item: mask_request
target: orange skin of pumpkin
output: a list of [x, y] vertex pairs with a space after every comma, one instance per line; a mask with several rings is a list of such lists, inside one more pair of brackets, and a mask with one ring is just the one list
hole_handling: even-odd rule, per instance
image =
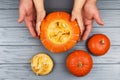
[[88, 74], [91, 70], [93, 66], [93, 62], [92, 58], [86, 51], [80, 50], [76, 50], [70, 54], [67, 58], [66, 62], [66, 66], [69, 72], [78, 77], [84, 76]]
[[[73, 22], [70, 21], [71, 17], [69, 13], [63, 12], [52, 12], [54, 13], [50, 13], [42, 22], [40, 31], [41, 33], [40, 32], [40, 37], [41, 41], [45, 48], [46, 48], [52, 52], [54, 53], [58, 53], [66, 51], [72, 48], [76, 43], [79, 39], [80, 37], [80, 33], [81, 35], [80, 29], [76, 21], [71, 21]], [[71, 36], [67, 42], [63, 44], [56, 44], [51, 41], [50, 40], [48, 37], [47, 31], [49, 24], [57, 20], [64, 20], [66, 24], [68, 24], [71, 31]]]
[[88, 43], [88, 48], [92, 54], [97, 55], [95, 56], [99, 56], [103, 55], [109, 50], [110, 46], [110, 41], [108, 37], [106, 35], [102, 34], [97, 34], [93, 35], [89, 40]]

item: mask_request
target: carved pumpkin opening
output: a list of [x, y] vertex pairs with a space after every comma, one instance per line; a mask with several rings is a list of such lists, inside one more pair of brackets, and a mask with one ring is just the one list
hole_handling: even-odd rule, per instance
[[48, 34], [49, 38], [53, 43], [58, 44], [62, 44], [68, 41], [71, 35], [71, 31], [68, 24], [65, 23], [65, 22], [61, 20], [57, 20], [57, 21], [51, 23], [48, 27]]

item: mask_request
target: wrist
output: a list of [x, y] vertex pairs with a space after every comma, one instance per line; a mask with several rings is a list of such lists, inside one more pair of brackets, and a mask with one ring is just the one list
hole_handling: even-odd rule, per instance
[[74, 0], [73, 10], [82, 10], [83, 7], [86, 1], [87, 0]]
[[97, 0], [87, 0], [86, 3], [95, 4], [97, 3]]
[[44, 12], [45, 13], [46, 12], [45, 9], [41, 9], [37, 10], [38, 15], [39, 13], [43, 13]]
[[82, 12], [82, 9], [78, 8], [80, 9], [74, 8], [73, 7], [72, 12]]
[[36, 10], [37, 13], [44, 12], [45, 11], [44, 6], [44, 0], [33, 0]]
[[81, 15], [82, 14], [82, 10], [77, 10], [73, 9], [71, 13], [71, 14], [75, 16], [76, 15]]

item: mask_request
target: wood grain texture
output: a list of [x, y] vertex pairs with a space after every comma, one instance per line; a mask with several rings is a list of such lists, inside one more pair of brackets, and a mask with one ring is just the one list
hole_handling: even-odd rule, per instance
[[84, 80], [119, 80], [120, 78], [117, 76], [120, 76], [120, 65], [116, 64], [111, 65], [107, 64], [109, 65], [104, 65], [100, 64], [102, 65], [95, 64], [93, 67], [92, 71], [87, 76], [83, 77], [76, 77], [70, 74], [67, 70], [65, 66], [65, 64], [55, 64], [55, 66], [51, 74], [50, 74], [46, 76], [37, 76], [31, 71], [30, 64], [11, 64], [13, 65], [6, 64], [2, 64], [4, 65], [0, 65], [0, 80], [49, 80], [47, 79], [52, 80], [57, 80], [59, 78], [63, 79], [64, 77], [64, 80], [81, 80], [79, 79]]
[[[22, 23], [23, 24], [19, 24], [17, 21], [18, 17], [18, 10], [0, 10], [0, 24], [1, 22], [0, 27], [5, 27], [3, 28], [8, 27], [13, 27], [11, 28], [15, 27], [13, 28], [17, 27], [15, 28], [19, 27], [23, 28], [26, 26]], [[120, 14], [120, 10], [100, 10], [101, 15], [103, 20], [105, 23], [105, 25], [103, 26], [108, 27], [119, 27], [120, 24], [119, 19], [120, 21], [120, 17], [118, 17]], [[68, 11], [68, 12], [71, 10], [61, 9], [47, 9], [47, 11], [48, 13], [54, 11]], [[92, 27], [96, 27], [98, 26], [101, 27], [95, 23], [94, 22], [94, 26]]]
[[[110, 38], [111, 42], [111, 47], [109, 51], [108, 51], [106, 55], [99, 57], [94, 56], [92, 55], [94, 63], [94, 65], [92, 71], [87, 76], [78, 78], [70, 74], [67, 70], [65, 66], [65, 60], [68, 54], [74, 50], [79, 49], [86, 50], [87, 52], [86, 44], [87, 42], [82, 41], [76, 44], [77, 45], [70, 50], [62, 54], [54, 54], [50, 52], [44, 48], [39, 40], [37, 39], [32, 38], [29, 32], [26, 28], [24, 23], [21, 24], [17, 23], [18, 14], [18, 10], [19, 0], [0, 0], [0, 80], [56, 80], [60, 78], [60, 79], [69, 80], [120, 80], [119, 76], [120, 76], [120, 27], [120, 0], [98, 0], [97, 4], [104, 22], [106, 22], [105, 23], [104, 27], [101, 27], [95, 23], [94, 22], [93, 30], [90, 36], [96, 33], [103, 33], [107, 35]], [[48, 54], [53, 58], [55, 65], [55, 66], [52, 73], [46, 76], [36, 76], [31, 70], [30, 66], [29, 61], [34, 55], [38, 53], [39, 52], [44, 52]], [[47, 13], [54, 11], [65, 11], [70, 12], [72, 8], [73, 2], [73, 0], [45, 0], [45, 6]]]
[[[39, 39], [34, 39], [30, 34], [26, 28], [0, 28], [0, 45], [42, 45]], [[93, 28], [92, 32], [91, 32], [90, 36], [97, 33], [103, 33], [107, 35], [110, 39], [111, 41], [111, 45], [120, 45], [120, 35], [117, 34], [120, 34], [120, 28], [106, 28], [100, 27], [102, 28]], [[75, 45], [85, 45], [86, 42], [80, 41], [82, 42], [80, 42]]]
[[[82, 50], [88, 51], [86, 48], [86, 46], [76, 46], [74, 47], [70, 50], [61, 54], [54, 54], [45, 49], [43, 46], [0, 46], [0, 63], [31, 63], [29, 62], [32, 57], [36, 54], [40, 52], [43, 52], [49, 54], [53, 59], [55, 63], [65, 63], [65, 60], [68, 54], [71, 54], [69, 53], [75, 50], [81, 49]], [[119, 60], [120, 56], [120, 53], [119, 55], [120, 50], [120, 46], [111, 46], [110, 50], [108, 51], [106, 55], [98, 57], [96, 56], [94, 56], [89, 53], [93, 58], [94, 63], [120, 63], [120, 58]]]
[[[54, 9], [56, 8], [61, 9], [72, 9], [73, 1], [74, 0], [45, 0], [45, 8], [49, 8]], [[97, 4], [100, 10], [101, 9], [120, 9], [119, 5], [120, 7], [120, 0], [98, 0]], [[20, 0], [0, 0], [0, 9], [18, 9], [19, 1]]]

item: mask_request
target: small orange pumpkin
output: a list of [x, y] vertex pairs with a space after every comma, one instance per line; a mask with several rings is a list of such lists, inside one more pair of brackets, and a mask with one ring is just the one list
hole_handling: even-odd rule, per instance
[[93, 61], [91, 56], [85, 51], [81, 50], [76, 50], [74, 51], [67, 57], [66, 62], [66, 66], [69, 71], [69, 72], [78, 77], [87, 75], [91, 70], [93, 65]]
[[61, 52], [62, 52], [66, 51], [70, 49], [75, 45], [78, 40], [80, 36], [80, 30], [78, 25], [76, 21], [71, 22], [70, 19], [71, 18], [70, 14], [69, 14], [65, 12], [52, 12], [54, 13], [50, 13], [42, 22], [41, 26], [41, 30], [40, 33], [41, 31], [40, 38], [42, 43], [46, 48], [52, 52], [56, 53]]
[[91, 52], [95, 55], [99, 56], [102, 55], [103, 55], [109, 50], [110, 46], [110, 41], [108, 37], [104, 34], [95, 34], [89, 39], [88, 44], [88, 48], [90, 51]]

